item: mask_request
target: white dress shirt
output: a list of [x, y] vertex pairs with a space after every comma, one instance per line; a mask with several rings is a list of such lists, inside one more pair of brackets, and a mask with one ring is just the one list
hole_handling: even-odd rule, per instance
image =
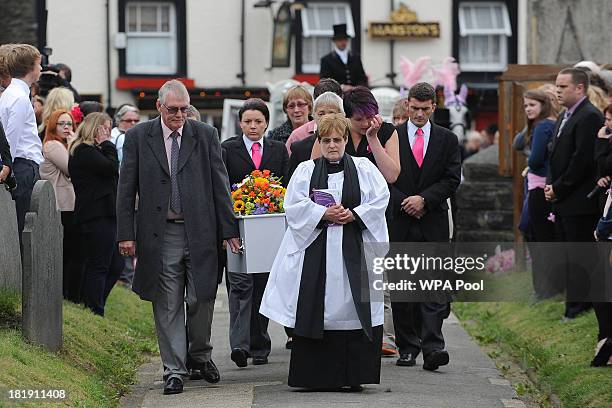
[[30, 89], [26, 82], [17, 78], [13, 78], [10, 84], [0, 97], [0, 120], [3, 125], [13, 158], [21, 158], [28, 159], [40, 164], [45, 160], [42, 154], [42, 144], [37, 130], [36, 119], [32, 104], [30, 98]]
[[349, 50], [347, 46], [344, 50], [341, 50], [336, 47], [334, 47], [334, 50], [341, 60], [345, 66], [348, 62], [348, 60]]
[[[423, 153], [423, 158], [425, 157], [430, 137], [431, 129], [431, 124], [429, 121], [422, 127], [424, 140]], [[407, 122], [408, 130], [408, 134], [410, 146], [412, 149], [416, 138], [416, 132], [418, 128], [417, 126], [413, 124], [409, 119]]]
[[117, 127], [116, 127], [112, 129], [110, 137], [110, 141], [114, 144], [115, 144], [118, 156], [119, 164], [121, 165], [123, 153], [123, 147], [125, 140], [125, 132], [121, 130]]
[[263, 157], [263, 148], [264, 150], [263, 136], [257, 141], [256, 142], [251, 140], [243, 134], [243, 140], [245, 144], [246, 148], [248, 152], [252, 159], [252, 147], [254, 143], [258, 142], [260, 145], [260, 151], [262, 159]]

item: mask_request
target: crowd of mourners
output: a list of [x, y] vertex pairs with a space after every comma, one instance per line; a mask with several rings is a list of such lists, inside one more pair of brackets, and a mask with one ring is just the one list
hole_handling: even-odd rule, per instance
[[[40, 85], [41, 56], [37, 48], [24, 44], [0, 45], [0, 135], [1, 181], [8, 187], [15, 202], [20, 242], [34, 185], [39, 178], [52, 183], [63, 228], [63, 296], [103, 317], [108, 295], [117, 282], [131, 287], [141, 298], [152, 301], [164, 371], [165, 394], [181, 392], [184, 377], [219, 382], [220, 375], [211, 357], [210, 331], [217, 284], [225, 278], [229, 296], [231, 358], [238, 367], [267, 364], [271, 348], [268, 318], [285, 326], [291, 357], [288, 385], [297, 387], [361, 389], [361, 385], [380, 382], [380, 355], [396, 356], [398, 366], [413, 366], [422, 352], [424, 370], [435, 370], [449, 363], [441, 325], [450, 312], [450, 301], [402, 302], [388, 293], [378, 300], [375, 293], [365, 296], [359, 282], [365, 243], [406, 242], [451, 242], [449, 203], [461, 181], [461, 161], [498, 140], [499, 132], [495, 124], [480, 132], [469, 130], [463, 143], [449, 130], [433, 122], [438, 93], [429, 83], [417, 83], [394, 107], [390, 124], [382, 119], [376, 99], [368, 87], [322, 78], [311, 93], [300, 84], [286, 91], [282, 106], [287, 119], [281, 126], [269, 130], [270, 113], [263, 99], [246, 99], [238, 114], [242, 133], [220, 143], [216, 129], [200, 121], [199, 111], [190, 104], [188, 91], [180, 81], [170, 80], [159, 89], [156, 118], [144, 121], [138, 107], [128, 104], [118, 107], [111, 118], [99, 102], [82, 101], [71, 83], [70, 67], [57, 64], [57, 85], [50, 90]], [[611, 240], [612, 232], [600, 226], [600, 218], [611, 221], [609, 188], [612, 175], [612, 113], [610, 76], [596, 64], [586, 63], [560, 71], [555, 82], [524, 92], [525, 129], [516, 136], [513, 146], [526, 155], [525, 198], [520, 228], [530, 245], [545, 242], [588, 242]], [[286, 190], [284, 208], [288, 227], [271, 271], [249, 274], [227, 272], [225, 248], [237, 254], [241, 249], [229, 188], [256, 170], [267, 170], [279, 177]], [[552, 252], [532, 250], [534, 297], [539, 300], [566, 293], [566, 321], [594, 308], [599, 325], [598, 342], [592, 366], [612, 364], [612, 303], [581, 300], [584, 283], [577, 271], [550, 270]], [[336, 203], [325, 207], [312, 197], [313, 190], [337, 192]]]

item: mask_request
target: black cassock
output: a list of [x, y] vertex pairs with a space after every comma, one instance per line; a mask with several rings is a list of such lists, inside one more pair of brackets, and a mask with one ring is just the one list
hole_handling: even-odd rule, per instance
[[320, 78], [333, 78], [341, 84], [352, 85], [356, 86], [359, 85], [368, 86], [368, 80], [363, 67], [360, 56], [349, 52], [347, 64], [344, 64], [336, 52], [333, 51], [321, 58], [320, 67]]

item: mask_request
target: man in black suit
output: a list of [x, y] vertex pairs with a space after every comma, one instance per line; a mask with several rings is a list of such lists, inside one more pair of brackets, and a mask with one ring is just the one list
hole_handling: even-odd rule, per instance
[[[248, 357], [252, 357], [253, 365], [267, 364], [271, 346], [270, 336], [267, 331], [268, 319], [259, 313], [259, 309], [267, 281], [269, 273], [240, 273], [228, 271], [226, 276], [228, 287], [230, 318], [230, 334], [231, 358], [238, 367], [246, 367]], [[230, 184], [239, 183], [254, 170], [268, 170], [276, 176], [281, 177], [282, 184], [287, 185], [288, 153], [284, 143], [263, 137], [269, 121], [269, 112], [265, 103], [260, 99], [255, 98], [246, 100], [238, 114], [243, 135], [230, 138], [222, 143], [223, 157], [227, 170]]]
[[347, 24], [339, 24], [333, 26], [334, 33], [332, 40], [334, 43], [334, 50], [320, 59], [320, 78], [333, 78], [341, 84], [344, 92], [356, 85], [368, 86], [368, 80], [363, 68], [360, 56], [349, 51], [348, 46], [350, 37], [347, 32]]
[[[449, 231], [447, 199], [456, 191], [460, 181], [460, 156], [457, 136], [454, 133], [429, 121], [436, 107], [435, 100], [436, 96], [434, 88], [426, 83], [419, 83], [411, 87], [408, 96], [408, 121], [398, 126], [401, 171], [397, 180], [391, 187], [391, 194], [393, 202], [393, 222], [389, 224], [389, 234], [391, 242], [449, 242]], [[416, 364], [416, 357], [422, 350], [424, 358], [423, 369], [434, 370], [440, 366], [448, 364], [449, 359], [441, 329], [443, 321], [449, 315], [450, 305], [445, 299], [438, 302], [401, 302], [392, 295], [392, 309], [396, 338], [396, 344], [399, 349], [400, 357], [396, 364], [400, 366], [412, 366]]]
[[[546, 199], [552, 202], [555, 219], [555, 226], [558, 240], [562, 242], [594, 242], [593, 232], [599, 217], [598, 200], [586, 198], [597, 182], [594, 152], [598, 131], [604, 124], [603, 114], [589, 102], [587, 96], [589, 77], [583, 70], [571, 68], [561, 70], [556, 78], [557, 96], [560, 104], [566, 108], [559, 116], [555, 129], [545, 192]], [[575, 268], [567, 271], [567, 300], [564, 319], [571, 319], [592, 306], [587, 302], [579, 301], [585, 289], [585, 275]], [[596, 259], [596, 257], [587, 257], [583, 255], [585, 259]]]

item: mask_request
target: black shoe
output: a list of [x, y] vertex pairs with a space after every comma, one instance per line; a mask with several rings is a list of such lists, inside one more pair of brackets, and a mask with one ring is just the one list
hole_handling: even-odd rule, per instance
[[247, 367], [247, 361], [248, 355], [246, 351], [241, 349], [233, 349], [231, 353], [231, 360], [234, 361], [237, 366], [241, 368], [246, 367]]
[[177, 377], [170, 377], [167, 381], [164, 388], [163, 393], [165, 395], [178, 394], [183, 392], [183, 383], [181, 379]]
[[423, 369], [430, 371], [433, 371], [437, 369], [441, 366], [449, 364], [449, 356], [447, 351], [441, 350], [431, 352], [428, 356], [427, 355], [424, 359]]
[[414, 366], [416, 365], [416, 361], [415, 357], [413, 357], [412, 353], [400, 353], [400, 356], [396, 363], [397, 366]]
[[252, 363], [254, 365], [261, 365], [268, 364], [268, 358], [265, 356], [255, 356], [254, 358], [253, 356]]
[[218, 383], [220, 380], [220, 375], [218, 369], [215, 364], [212, 360], [202, 363], [191, 363], [195, 366], [190, 371], [190, 380], [199, 380], [203, 379], [209, 383]]
[[290, 350], [291, 349], [292, 349], [293, 340], [290, 336], [286, 341], [285, 348]]
[[593, 367], [602, 367], [607, 366], [609, 360], [612, 355], [612, 338], [607, 338], [606, 342], [602, 346], [595, 357], [592, 360], [590, 365]]

